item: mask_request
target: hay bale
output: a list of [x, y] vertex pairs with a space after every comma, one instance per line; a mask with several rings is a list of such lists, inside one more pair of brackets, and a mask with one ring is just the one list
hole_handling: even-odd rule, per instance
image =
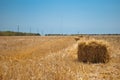
[[80, 36], [76, 36], [74, 39], [76, 40], [74, 41], [78, 41], [82, 38], [84, 37], [82, 35], [78, 35]]
[[78, 60], [83, 62], [98, 63], [105, 63], [109, 61], [109, 50], [108, 43], [102, 40], [97, 40], [91, 39], [93, 40], [86, 40], [88, 41], [84, 40], [78, 42], [78, 53], [77, 51], [78, 56]]
[[77, 41], [81, 39], [78, 37], [73, 38], [76, 40], [74, 41]]

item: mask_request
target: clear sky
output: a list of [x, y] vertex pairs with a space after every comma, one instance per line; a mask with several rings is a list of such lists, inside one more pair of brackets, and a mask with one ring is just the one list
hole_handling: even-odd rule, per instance
[[108, 33], [120, 33], [120, 0], [0, 0], [0, 30], [8, 30], [17, 31], [17, 27], [19, 24], [20, 31], [23, 32], [37, 32], [46, 34], [49, 33], [66, 33], [70, 34], [75, 33], [90, 34], [98, 34], [103, 33], [101, 34]]

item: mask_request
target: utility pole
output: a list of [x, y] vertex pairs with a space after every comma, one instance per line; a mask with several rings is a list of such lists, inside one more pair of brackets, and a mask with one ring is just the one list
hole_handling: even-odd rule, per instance
[[44, 35], [44, 31], [42, 29], [41, 34], [42, 35]]
[[17, 30], [18, 28], [18, 33], [19, 31], [19, 24]]
[[31, 26], [30, 28], [30, 34], [31, 32]]
[[16, 36], [19, 36], [19, 25], [17, 25], [17, 32]]
[[37, 28], [37, 33], [39, 33], [39, 28]]

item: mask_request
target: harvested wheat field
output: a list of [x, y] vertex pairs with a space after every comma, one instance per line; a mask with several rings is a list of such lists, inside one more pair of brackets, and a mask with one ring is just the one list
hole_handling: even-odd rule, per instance
[[98, 36], [86, 36], [80, 37], [79, 41], [91, 39], [93, 38], [97, 40], [103, 40], [108, 42], [110, 47], [110, 51], [109, 52], [110, 57], [109, 62], [105, 63], [88, 63], [80, 62], [78, 59], [77, 53], [78, 51], [78, 41], [74, 40], [76, 39], [75, 36], [58, 36], [60, 37], [54, 36], [55, 37], [49, 36], [45, 37], [33, 36], [32, 37], [28, 36], [25, 37], [21, 36], [15, 36], [11, 37], [7, 36], [0, 37], [0, 80], [120, 80], [120, 36], [118, 35], [112, 35], [106, 36], [100, 35]]

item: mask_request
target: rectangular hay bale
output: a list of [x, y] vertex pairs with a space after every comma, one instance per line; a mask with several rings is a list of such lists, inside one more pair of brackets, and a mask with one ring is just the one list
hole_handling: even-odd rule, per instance
[[94, 40], [88, 40], [84, 41], [86, 40], [80, 41], [78, 43], [78, 53], [77, 51], [78, 56], [78, 60], [82, 62], [98, 63], [105, 63], [109, 61], [109, 54], [108, 43], [102, 40], [96, 40], [92, 39]]

